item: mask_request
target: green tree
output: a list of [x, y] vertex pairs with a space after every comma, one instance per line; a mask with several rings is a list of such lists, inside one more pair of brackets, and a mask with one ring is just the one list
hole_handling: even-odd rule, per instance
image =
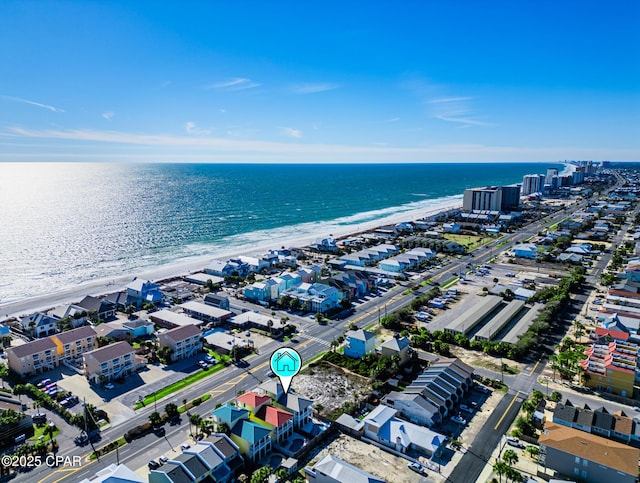
[[199, 426], [202, 420], [202, 418], [199, 414], [195, 413], [194, 413], [189, 416], [189, 420], [191, 427], [191, 432], [193, 435], [193, 427], [194, 425], [196, 429], [196, 433], [194, 434], [194, 438], [197, 439], [198, 431]]
[[503, 461], [497, 461], [493, 466], [493, 470], [499, 477], [499, 481], [502, 482], [502, 476], [506, 474], [509, 469], [509, 466]]
[[550, 397], [550, 400], [554, 402], [560, 402], [562, 399], [562, 394], [558, 391], [553, 391]]
[[510, 449], [506, 449], [502, 455], [502, 459], [507, 465], [511, 466], [515, 465], [518, 461], [519, 459], [517, 454], [514, 450]]
[[272, 468], [269, 465], [261, 467], [252, 474], [250, 482], [253, 483], [266, 483], [269, 477], [273, 472]]
[[179, 415], [178, 406], [174, 403], [169, 403], [165, 405], [165, 411], [170, 420], [171, 419], [176, 417]]
[[529, 445], [531, 446], [527, 446], [525, 451], [527, 452], [532, 459], [537, 459], [537, 458], [539, 454], [539, 447], [537, 446]]
[[161, 421], [161, 416], [156, 410], [149, 415], [149, 419], [152, 426], [156, 426], [160, 425]]

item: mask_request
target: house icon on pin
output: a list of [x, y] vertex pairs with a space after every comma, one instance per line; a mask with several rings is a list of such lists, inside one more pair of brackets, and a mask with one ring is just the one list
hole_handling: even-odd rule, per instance
[[297, 369], [297, 361], [295, 357], [291, 353], [287, 351], [283, 351], [276, 357], [275, 364], [277, 372], [288, 373], [295, 373]]

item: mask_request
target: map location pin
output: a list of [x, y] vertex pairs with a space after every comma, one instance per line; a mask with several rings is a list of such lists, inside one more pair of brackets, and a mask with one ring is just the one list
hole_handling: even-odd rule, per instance
[[273, 352], [273, 353], [270, 359], [270, 366], [272, 371], [279, 379], [285, 393], [289, 390], [292, 379], [300, 370], [302, 365], [302, 361], [298, 352], [291, 348], [282, 348]]

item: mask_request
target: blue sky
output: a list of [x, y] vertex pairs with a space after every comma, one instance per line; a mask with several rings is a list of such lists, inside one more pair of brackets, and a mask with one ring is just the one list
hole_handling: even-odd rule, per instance
[[387, 162], [474, 161], [549, 161], [577, 159], [640, 161], [640, 1], [545, 1], [266, 2], [1, 1], [0, 10], [0, 161], [17, 161]]

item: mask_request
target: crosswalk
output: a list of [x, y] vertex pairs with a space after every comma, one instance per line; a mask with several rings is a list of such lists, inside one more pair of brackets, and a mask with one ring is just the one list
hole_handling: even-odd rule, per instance
[[303, 338], [304, 338], [308, 340], [312, 340], [321, 344], [327, 347], [329, 347], [331, 343], [327, 341], [314, 336], [311, 336], [306, 334], [302, 334], [298, 337]]

